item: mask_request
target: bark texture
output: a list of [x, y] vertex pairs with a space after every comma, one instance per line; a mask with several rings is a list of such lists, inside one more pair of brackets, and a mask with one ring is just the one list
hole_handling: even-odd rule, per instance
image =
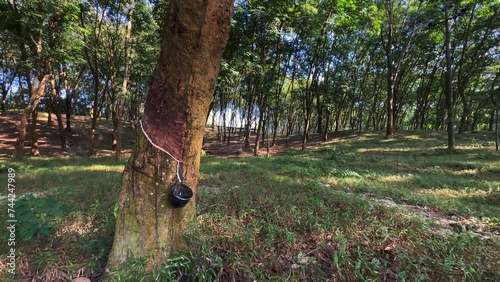
[[142, 123], [142, 127], [138, 127], [138, 138], [134, 152], [126, 167], [123, 175], [119, 214], [117, 219], [114, 243], [109, 258], [108, 267], [117, 266], [132, 258], [151, 256], [153, 250], [160, 250], [153, 255], [152, 266], [160, 264], [174, 252], [186, 247], [183, 235], [189, 222], [193, 220], [195, 215], [195, 196], [184, 208], [174, 208], [169, 204], [170, 190], [176, 180], [177, 160], [184, 160], [184, 183], [196, 191], [201, 149], [205, 123], [224, 48], [228, 37], [232, 12], [233, 0], [215, 1], [170, 1], [170, 11], [165, 24], [161, 51], [157, 67], [151, 82]]

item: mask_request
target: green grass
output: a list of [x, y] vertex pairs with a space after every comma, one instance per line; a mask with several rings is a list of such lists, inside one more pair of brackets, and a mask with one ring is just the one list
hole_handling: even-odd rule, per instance
[[[221, 159], [207, 156], [202, 161], [201, 190], [198, 194], [199, 214], [193, 233], [197, 246], [207, 244], [212, 251], [211, 262], [223, 257], [223, 266], [214, 266], [222, 280], [251, 281], [323, 281], [327, 279], [373, 281], [391, 280], [410, 281], [435, 281], [450, 280], [494, 281], [500, 278], [498, 274], [500, 248], [498, 242], [483, 241], [467, 233], [444, 236], [433, 235], [433, 226], [421, 220], [405, 216], [396, 209], [378, 205], [373, 213], [370, 212], [370, 203], [360, 195], [368, 193], [380, 197], [390, 197], [397, 202], [428, 206], [432, 210], [467, 218], [473, 217], [491, 221], [490, 229], [498, 228], [500, 213], [500, 154], [494, 150], [489, 138], [480, 133], [457, 137], [458, 150], [450, 154], [443, 146], [447, 141], [442, 133], [406, 132], [393, 139], [385, 139], [381, 133], [369, 133], [331, 142], [321, 147], [300, 151], [290, 151], [283, 155], [270, 158]], [[304, 254], [308, 262], [299, 263]]]
[[[81, 157], [64, 158], [56, 157], [47, 158], [37, 157], [15, 161], [11, 159], [0, 159], [0, 183], [7, 183], [7, 172], [9, 168], [15, 169], [16, 195], [19, 200], [25, 194], [43, 195], [31, 201], [33, 207], [31, 216], [26, 209], [15, 211], [18, 218], [21, 212], [27, 212], [26, 218], [40, 218], [39, 220], [23, 221], [17, 221], [17, 231], [36, 228], [39, 232], [34, 240], [25, 241], [19, 233], [16, 239], [17, 270], [26, 273], [34, 273], [43, 276], [47, 268], [55, 271], [56, 278], [59, 273], [66, 273], [75, 274], [80, 270], [85, 270], [84, 274], [90, 277], [104, 267], [107, 255], [112, 242], [112, 235], [114, 231], [114, 207], [118, 197], [118, 193], [123, 163], [116, 163], [113, 157], [97, 157], [93, 158]], [[6, 254], [8, 249], [5, 232], [3, 228], [0, 232], [0, 253]], [[52, 224], [46, 223], [42, 218], [57, 215], [61, 206], [66, 206], [67, 212], [62, 216], [58, 216]], [[58, 227], [55, 233], [43, 234], [43, 231], [52, 226]], [[1, 210], [7, 211], [7, 200], [3, 200], [0, 205]], [[48, 204], [38, 199], [44, 199], [49, 196], [51, 200]], [[39, 209], [48, 209], [52, 212], [40, 213]], [[2, 213], [1, 220], [5, 222], [7, 213]], [[0, 268], [0, 274], [5, 275], [6, 269]], [[39, 222], [40, 226], [25, 226]], [[0, 195], [6, 196], [7, 188]]]
[[[172, 281], [182, 273], [190, 281], [324, 281], [328, 279], [340, 281], [499, 281], [500, 243], [494, 240], [481, 240], [467, 232], [442, 236], [433, 234], [433, 226], [422, 220], [404, 215], [400, 210], [373, 203], [361, 196], [368, 193], [377, 197], [390, 197], [396, 202], [428, 206], [431, 210], [466, 218], [479, 218], [491, 230], [498, 229], [500, 221], [500, 154], [494, 151], [493, 136], [477, 133], [457, 136], [457, 151], [450, 153], [445, 149], [446, 137], [442, 132], [401, 132], [396, 139], [386, 139], [378, 132], [334, 140], [320, 147], [299, 151], [288, 151], [281, 156], [226, 159], [203, 156], [200, 177], [200, 188], [197, 194], [198, 215], [188, 234], [192, 252], [175, 257], [164, 267], [154, 272], [146, 272], [144, 260], [133, 261], [120, 275], [121, 281]], [[70, 232], [40, 237], [34, 242], [26, 242], [20, 249], [21, 260], [28, 262], [34, 273], [48, 267], [47, 262], [68, 274], [84, 267], [88, 277], [101, 270], [111, 243], [114, 224], [113, 212], [117, 197], [123, 163], [116, 164], [111, 157], [93, 158], [34, 158], [17, 161], [0, 159], [0, 183], [7, 183], [6, 169], [13, 166], [17, 172], [18, 194], [43, 191], [71, 207], [71, 212], [58, 220], [59, 228]], [[6, 245], [2, 240], [0, 249]]]

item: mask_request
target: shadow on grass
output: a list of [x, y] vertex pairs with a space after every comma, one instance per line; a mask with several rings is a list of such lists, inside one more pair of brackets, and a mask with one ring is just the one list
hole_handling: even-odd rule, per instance
[[[344, 141], [333, 142], [316, 149], [309, 149], [305, 151], [288, 151], [281, 155], [269, 159], [262, 157], [255, 158], [235, 159], [228, 163], [210, 157], [203, 160], [202, 171], [208, 178], [212, 185], [246, 185], [252, 182], [252, 186], [285, 187], [292, 185], [306, 186], [310, 181], [320, 183], [331, 180], [336, 183], [332, 188], [339, 190], [361, 190], [386, 196], [394, 197], [396, 201], [409, 201], [410, 203], [427, 204], [434, 208], [461, 214], [465, 216], [491, 216], [500, 212], [498, 197], [500, 182], [498, 176], [500, 169], [500, 156], [485, 149], [468, 147], [451, 153], [444, 148], [432, 149], [438, 138], [445, 140], [441, 133], [430, 132], [423, 135], [411, 132], [396, 139], [387, 139], [372, 133]], [[491, 193], [483, 200], [479, 200], [477, 193]], [[363, 148], [386, 149], [378, 151], [359, 151]], [[465, 195], [472, 196], [458, 201], [455, 197]], [[407, 151], [401, 150], [403, 148], [412, 149]], [[451, 193], [445, 191], [456, 191]]]
[[[209, 246], [204, 248], [216, 250], [216, 254], [207, 254], [213, 261], [220, 255], [228, 267], [240, 270], [231, 273], [246, 273], [250, 276], [228, 276], [239, 280], [265, 280], [271, 277], [285, 277], [299, 281], [323, 279], [332, 273], [343, 273], [339, 279], [355, 280], [361, 278], [378, 280], [389, 275], [403, 275], [412, 280], [424, 277], [437, 281], [454, 275], [458, 278], [464, 275], [441, 269], [443, 253], [452, 253], [471, 263], [478, 258], [463, 258], [464, 254], [447, 244], [447, 240], [430, 236], [429, 231], [417, 221], [406, 218], [390, 209], [379, 207], [372, 211], [368, 201], [343, 191], [343, 187], [334, 185], [327, 187], [322, 182], [337, 161], [301, 153], [270, 158], [220, 159], [205, 156], [202, 161], [201, 187], [198, 194], [199, 213], [196, 236]], [[419, 195], [417, 191], [403, 190], [385, 187], [386, 192], [396, 191], [400, 198]], [[306, 254], [319, 264], [297, 264], [299, 253]], [[459, 242], [467, 248], [474, 246], [480, 248], [479, 244], [462, 237]], [[290, 265], [298, 265], [301, 270], [291, 271]], [[386, 251], [395, 244], [398, 252]], [[357, 185], [367, 185], [362, 176]], [[375, 260], [379, 262], [380, 268], [369, 264]], [[356, 163], [347, 163], [352, 169], [356, 169]], [[358, 272], [348, 266], [359, 265]], [[338, 264], [339, 256], [345, 262]], [[484, 277], [492, 276], [491, 271]], [[426, 196], [415, 201], [422, 201]], [[449, 201], [454, 205], [458, 203]]]
[[[80, 160], [76, 163], [63, 159], [49, 161], [32, 159], [19, 162], [20, 168], [16, 175], [16, 190], [17, 198], [26, 193], [38, 195], [42, 199], [50, 196], [57, 200], [50, 203], [53, 208], [62, 205], [69, 207], [65, 215], [56, 217], [54, 222], [46, 222], [42, 219], [49, 215], [49, 210], [32, 210], [33, 215], [29, 218], [38, 220], [26, 222], [18, 220], [16, 227], [16, 232], [28, 228], [37, 228], [34, 239], [23, 241], [22, 236], [17, 233], [16, 249], [19, 253], [17, 260], [16, 279], [46, 279], [50, 281], [55, 277], [71, 277], [77, 274], [93, 278], [103, 272], [113, 238], [115, 219], [113, 214], [115, 205], [118, 201], [121, 173], [119, 169], [104, 171], [93, 169], [90, 160]], [[36, 175], [29, 174], [30, 168], [22, 168], [27, 165], [38, 166], [38, 171]], [[109, 165], [113, 167], [118, 165], [101, 159], [93, 159], [103, 166]], [[55, 234], [46, 234], [48, 226], [56, 226]], [[2, 235], [0, 242], [2, 247], [7, 246], [7, 242], [1, 241], [8, 237]], [[0, 206], [6, 210], [7, 202], [3, 201]], [[0, 175], [1, 180], [5, 175]]]

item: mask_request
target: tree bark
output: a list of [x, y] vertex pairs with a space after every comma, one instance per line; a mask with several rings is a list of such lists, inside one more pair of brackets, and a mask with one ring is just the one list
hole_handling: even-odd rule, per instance
[[176, 0], [170, 1], [170, 11], [164, 26], [161, 52], [157, 67], [151, 82], [145, 108], [144, 116], [138, 129], [138, 139], [133, 155], [127, 164], [123, 175], [119, 214], [117, 219], [114, 243], [109, 258], [108, 267], [114, 267], [131, 259], [150, 256], [152, 250], [158, 250], [149, 263], [152, 267], [159, 265], [174, 252], [185, 248], [184, 233], [188, 224], [195, 216], [195, 197], [184, 208], [174, 208], [168, 203], [171, 185], [176, 181], [177, 160], [183, 161], [185, 183], [196, 193], [197, 179], [200, 161], [200, 155], [205, 123], [224, 48], [229, 34], [233, 0], [215, 1], [188, 1]]

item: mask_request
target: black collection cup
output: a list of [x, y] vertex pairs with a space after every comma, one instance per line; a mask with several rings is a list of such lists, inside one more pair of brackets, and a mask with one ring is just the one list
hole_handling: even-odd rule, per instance
[[172, 187], [171, 192], [172, 193], [171, 198], [171, 202], [173, 206], [179, 208], [183, 207], [189, 202], [193, 195], [193, 190], [188, 186], [180, 182], [176, 182]]

